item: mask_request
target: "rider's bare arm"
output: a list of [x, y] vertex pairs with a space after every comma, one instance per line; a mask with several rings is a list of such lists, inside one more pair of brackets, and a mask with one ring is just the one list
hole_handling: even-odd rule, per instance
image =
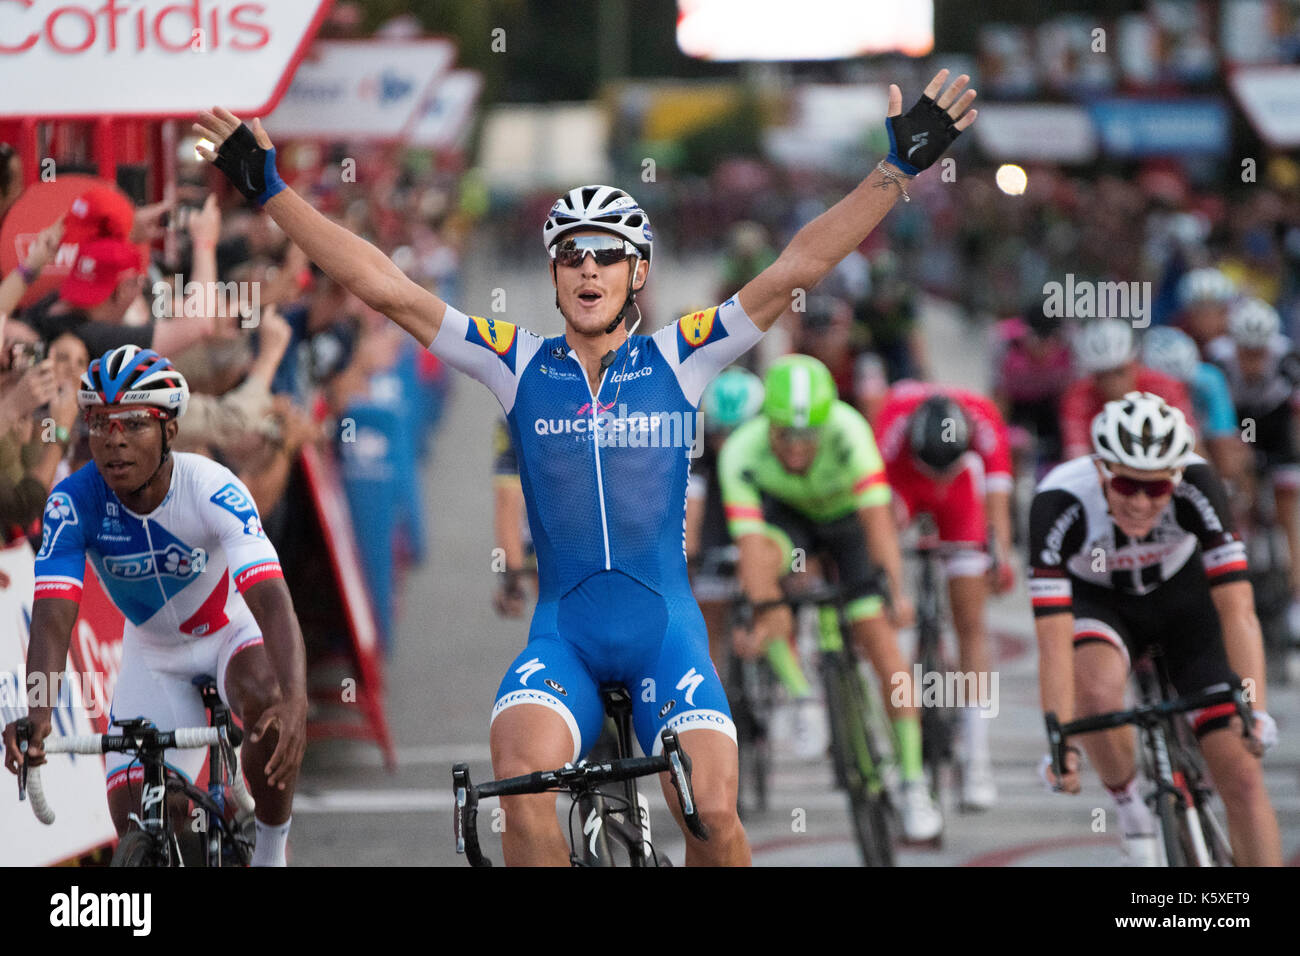
[[[438, 333], [447, 306], [443, 301], [408, 278], [378, 248], [325, 217], [291, 189], [286, 188], [266, 202], [264, 208], [297, 246], [326, 273], [372, 308], [393, 320], [427, 348]], [[219, 147], [240, 127], [239, 119], [226, 110], [219, 108], [201, 113], [194, 130]], [[252, 130], [259, 146], [265, 149], [273, 148], [270, 137], [255, 119]], [[199, 152], [210, 161], [216, 160], [216, 153], [201, 146]]]
[[[767, 331], [790, 306], [796, 290], [809, 291], [870, 234], [902, 195], [899, 185], [877, 169], [830, 209], [800, 229], [775, 262], [743, 287], [739, 294], [741, 307], [760, 330]], [[945, 90], [948, 71], [944, 70], [935, 76], [924, 91], [956, 121], [956, 130], [965, 130], [974, 120], [976, 111], [968, 109], [975, 97], [974, 90], [963, 93], [968, 77], [959, 77]], [[902, 94], [898, 86], [890, 85], [888, 116], [893, 117], [902, 114]], [[894, 179], [905, 181], [906, 175], [896, 167], [888, 166]]]
[[1010, 500], [1012, 495], [1007, 490], [991, 490], [986, 493], [985, 501], [988, 520], [993, 532], [994, 543], [997, 550], [998, 561], [1009, 561], [1012, 551], [1012, 534]]
[[266, 203], [265, 209], [292, 240], [326, 273], [372, 308], [393, 320], [427, 349], [437, 335], [447, 306], [442, 300], [410, 279], [377, 248], [321, 214], [291, 189], [286, 189]]
[[861, 508], [857, 512], [866, 537], [869, 554], [874, 564], [885, 572], [892, 602], [897, 605], [905, 594], [903, 575], [903, 566], [892, 502]]
[[1261, 628], [1255, 612], [1252, 585], [1247, 581], [1234, 581], [1211, 587], [1211, 595], [1220, 619], [1225, 649], [1231, 667], [1244, 680], [1252, 681], [1254, 690], [1253, 705], [1256, 710], [1267, 710], [1267, 704], [1264, 655]]
[[1073, 613], [1059, 613], [1035, 617], [1035, 627], [1039, 650], [1039, 671], [1040, 701], [1044, 712], [1054, 711], [1063, 723], [1074, 719], [1074, 686], [1073, 653], [1074, 620]]
[[[79, 611], [79, 602], [62, 598], [37, 598], [33, 605], [27, 661], [28, 715], [34, 728], [26, 759], [34, 766], [44, 762], [43, 741], [51, 730], [51, 701], [57, 698], [57, 681], [66, 667], [71, 637]], [[4, 736], [6, 749], [5, 764], [13, 772], [17, 772], [19, 752], [11, 728], [6, 728]]]
[[277, 678], [281, 691], [285, 698], [306, 700], [306, 680], [304, 643], [290, 593], [283, 579], [278, 577], [265, 579], [250, 586], [241, 593], [262, 633], [264, 644]]

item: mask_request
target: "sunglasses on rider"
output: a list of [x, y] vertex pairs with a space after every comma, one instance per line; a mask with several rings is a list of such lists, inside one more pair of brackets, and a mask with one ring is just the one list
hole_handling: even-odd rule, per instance
[[103, 411], [87, 411], [85, 418], [89, 434], [95, 437], [103, 437], [111, 434], [118, 429], [129, 435], [138, 435], [148, 429], [153, 421], [169, 419], [168, 414], [161, 409], [152, 407], [140, 407], [109, 412]]
[[1132, 497], [1144, 492], [1148, 498], [1155, 499], [1172, 494], [1178, 483], [1178, 478], [1167, 479], [1141, 480], [1122, 475], [1118, 475], [1103, 467], [1110, 486], [1116, 493], [1124, 497]]
[[560, 266], [580, 267], [589, 252], [598, 266], [609, 266], [623, 261], [631, 256], [640, 255], [636, 247], [626, 240], [614, 235], [564, 237], [551, 247], [550, 252], [551, 256]]

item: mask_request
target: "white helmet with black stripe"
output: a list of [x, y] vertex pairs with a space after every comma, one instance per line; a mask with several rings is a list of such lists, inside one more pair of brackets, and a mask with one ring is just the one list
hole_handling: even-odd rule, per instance
[[628, 193], [616, 187], [598, 184], [576, 187], [558, 199], [550, 210], [543, 228], [544, 245], [547, 251], [566, 233], [587, 229], [597, 229], [620, 236], [633, 244], [650, 267], [653, 248], [653, 236], [648, 215]]
[[1133, 391], [1128, 393], [1121, 399], [1107, 403], [1092, 421], [1091, 434], [1095, 454], [1104, 461], [1124, 465], [1137, 470], [1154, 471], [1180, 468], [1194, 449], [1195, 435], [1182, 412], [1153, 393]]

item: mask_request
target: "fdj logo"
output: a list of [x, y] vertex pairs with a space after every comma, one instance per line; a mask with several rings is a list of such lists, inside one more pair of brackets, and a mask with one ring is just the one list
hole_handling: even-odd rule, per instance
[[254, 511], [253, 502], [236, 486], [232, 483], [228, 483], [211, 497], [210, 501], [238, 515], [245, 512]]

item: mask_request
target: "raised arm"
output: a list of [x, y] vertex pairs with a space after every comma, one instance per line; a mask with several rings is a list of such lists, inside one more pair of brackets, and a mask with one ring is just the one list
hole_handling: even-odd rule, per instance
[[890, 84], [888, 123], [892, 148], [888, 158], [847, 196], [804, 227], [794, 237], [775, 262], [740, 290], [740, 305], [757, 327], [765, 332], [791, 304], [795, 289], [811, 290], [841, 260], [860, 245], [902, 195], [906, 179], [933, 164], [954, 138], [973, 123], [978, 111], [968, 109], [976, 94], [974, 90], [962, 92], [970, 78], [962, 74], [941, 94], [949, 72], [943, 69], [932, 79], [920, 101], [906, 115], [902, 115], [902, 94], [898, 86]]
[[200, 146], [201, 155], [219, 168], [246, 197], [257, 200], [298, 247], [327, 274], [375, 310], [389, 317], [427, 348], [437, 336], [447, 304], [408, 278], [375, 246], [322, 215], [278, 178], [274, 163], [274, 146], [257, 118], [251, 131], [227, 110], [219, 107], [202, 113], [193, 130], [217, 145], [217, 153]]

